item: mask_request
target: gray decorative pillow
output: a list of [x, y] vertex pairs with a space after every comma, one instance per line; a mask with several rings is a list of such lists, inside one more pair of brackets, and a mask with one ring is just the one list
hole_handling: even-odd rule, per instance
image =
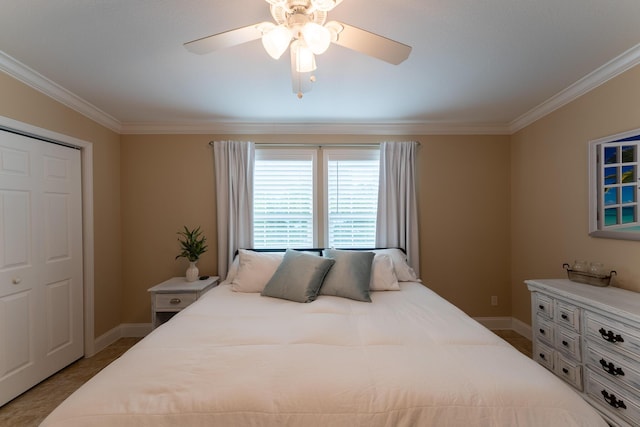
[[334, 260], [293, 250], [288, 249], [283, 258], [282, 262], [264, 288], [261, 295], [304, 303], [315, 301], [319, 290], [327, 273], [334, 263]]
[[372, 302], [369, 294], [372, 263], [375, 255], [373, 252], [353, 251], [327, 249], [323, 251], [324, 256], [331, 259], [335, 259], [336, 262], [327, 275], [320, 290], [320, 295], [329, 295], [347, 298], [359, 301], [368, 302]]

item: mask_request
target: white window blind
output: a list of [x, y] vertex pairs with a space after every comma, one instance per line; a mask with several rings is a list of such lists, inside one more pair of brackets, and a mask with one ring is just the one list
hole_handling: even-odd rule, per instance
[[325, 231], [327, 246], [336, 248], [375, 247], [376, 225], [379, 176], [379, 150], [324, 150], [324, 158], [326, 207], [327, 211]]
[[315, 191], [314, 181], [316, 156], [316, 150], [256, 150], [254, 177], [254, 247], [259, 248], [306, 248], [315, 247], [314, 233], [315, 225], [314, 209]]

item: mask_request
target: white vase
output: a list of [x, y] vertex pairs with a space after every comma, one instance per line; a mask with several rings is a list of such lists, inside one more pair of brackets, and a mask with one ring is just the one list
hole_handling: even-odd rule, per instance
[[196, 265], [196, 261], [191, 262], [190, 260], [189, 265], [189, 266], [186, 271], [186, 279], [188, 282], [192, 282], [197, 280], [199, 276], [199, 271]]

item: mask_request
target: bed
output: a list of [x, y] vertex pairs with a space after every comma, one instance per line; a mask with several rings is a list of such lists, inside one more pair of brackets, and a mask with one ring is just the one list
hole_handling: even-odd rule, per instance
[[[227, 280], [154, 331], [75, 392], [42, 423], [41, 427], [108, 426], [349, 426], [558, 426], [603, 427], [607, 425], [594, 409], [563, 382], [416, 280], [403, 280], [400, 262], [392, 262], [392, 281], [381, 284], [389, 290], [374, 290], [373, 278], [383, 279], [385, 272], [374, 267], [384, 261], [388, 277], [389, 255], [377, 252], [370, 266], [368, 302], [320, 292], [309, 304], [264, 295], [264, 289], [273, 282], [288, 257], [261, 254], [254, 257], [271, 256], [276, 267], [273, 275], [258, 263], [236, 263]], [[238, 277], [267, 281], [261, 292], [238, 289]], [[337, 283], [357, 268], [339, 269], [339, 257], [334, 264]], [[296, 272], [296, 277], [313, 274]]]

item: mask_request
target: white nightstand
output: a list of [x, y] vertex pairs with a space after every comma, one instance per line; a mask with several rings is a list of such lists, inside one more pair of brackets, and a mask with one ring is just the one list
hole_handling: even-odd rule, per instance
[[154, 329], [163, 323], [167, 321], [177, 313], [195, 301], [206, 292], [218, 284], [219, 276], [211, 276], [204, 280], [197, 280], [193, 282], [187, 282], [186, 277], [175, 277], [152, 287], [147, 290], [151, 293], [152, 315], [152, 325]]

